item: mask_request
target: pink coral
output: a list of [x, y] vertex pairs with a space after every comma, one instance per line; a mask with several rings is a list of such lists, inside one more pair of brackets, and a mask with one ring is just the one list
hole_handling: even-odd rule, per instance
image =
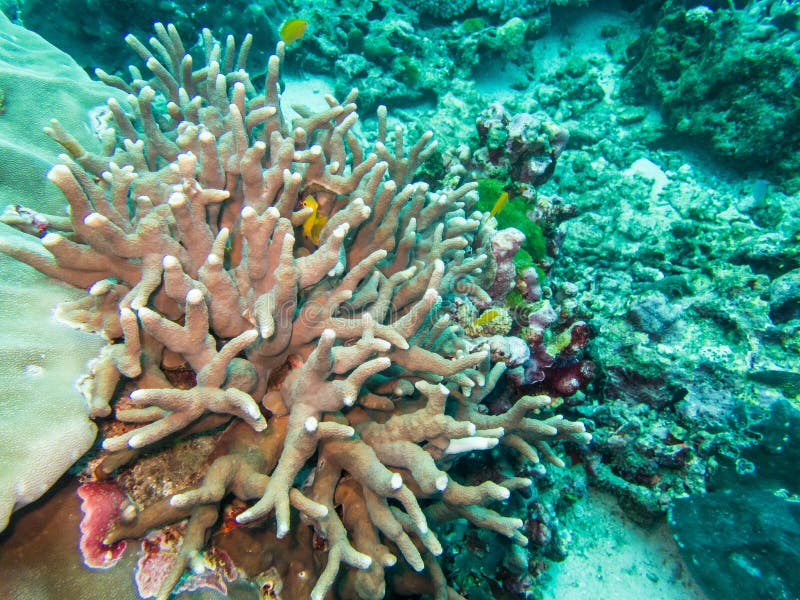
[[103, 541], [111, 525], [119, 520], [122, 509], [128, 502], [124, 493], [116, 484], [109, 482], [89, 482], [83, 484], [78, 488], [77, 493], [82, 500], [81, 509], [84, 515], [80, 525], [80, 549], [86, 565], [91, 568], [102, 569], [108, 569], [117, 563], [126, 547], [126, 541], [119, 541], [107, 546]]
[[[135, 579], [140, 598], [156, 598], [165, 581], [169, 580], [179, 559], [186, 528], [186, 523], [176, 524], [153, 531], [141, 541], [141, 555], [137, 563]], [[227, 596], [227, 584], [237, 579], [239, 575], [229, 556], [216, 548], [210, 562], [199, 557], [195, 571], [183, 579], [176, 589], [176, 593], [196, 591], [202, 589], [213, 589]]]
[[525, 240], [525, 235], [516, 228], [507, 228], [495, 232], [491, 239], [491, 251], [496, 263], [496, 275], [488, 291], [493, 300], [501, 303], [513, 288], [516, 276], [516, 269], [513, 258]]
[[548, 371], [546, 377], [546, 383], [550, 389], [563, 396], [567, 397], [571, 396], [586, 385], [593, 379], [595, 366], [593, 362], [588, 360], [581, 360], [571, 364], [554, 368]]

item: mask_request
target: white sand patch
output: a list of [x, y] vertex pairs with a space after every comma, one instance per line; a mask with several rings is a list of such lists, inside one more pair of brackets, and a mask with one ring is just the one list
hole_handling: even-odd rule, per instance
[[551, 564], [543, 591], [543, 600], [584, 600], [588, 598], [607, 598], [617, 600], [706, 600], [706, 596], [697, 586], [678, 553], [677, 547], [665, 522], [651, 529], [642, 528], [625, 517], [612, 495], [592, 489], [589, 497], [575, 506], [564, 521], [564, 525], [571, 533], [570, 554], [563, 562]]

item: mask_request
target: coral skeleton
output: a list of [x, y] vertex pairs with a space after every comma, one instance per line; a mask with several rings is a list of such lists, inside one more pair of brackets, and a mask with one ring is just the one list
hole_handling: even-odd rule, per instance
[[[104, 153], [90, 153], [54, 120], [47, 131], [67, 152], [48, 175], [69, 202], [69, 220], [41, 214], [37, 222], [49, 224], [39, 246], [18, 244], [7, 252], [52, 277], [89, 291], [84, 299], [58, 307], [59, 318], [109, 340], [81, 383], [94, 417], [111, 417], [93, 475], [107, 479], [148, 452], [162, 451], [190, 435], [217, 435], [216, 449], [195, 482], [144, 506], [129, 500], [103, 542], [143, 538], [150, 531], [188, 518], [176, 562], [159, 587], [158, 598], [168, 598], [187, 570], [198, 574], [208, 567], [202, 553], [224, 507], [233, 499], [243, 504], [233, 527], [270, 526], [280, 539], [307, 522], [328, 551], [309, 597], [383, 598], [389, 571], [400, 561], [425, 575], [409, 585], [438, 599], [461, 597], [446, 582], [435, 557], [443, 551], [430, 523], [462, 518], [525, 546], [521, 520], [498, 513], [509, 494], [532, 483], [525, 478], [463, 486], [447, 473], [459, 456], [505, 444], [531, 460], [562, 464], [547, 442], [562, 439], [586, 442], [582, 424], [556, 416], [535, 417], [553, 402], [549, 396], [523, 397], [504, 414], [488, 415], [482, 405], [506, 367], [492, 362], [489, 349], [473, 349], [444, 309], [461, 296], [488, 307], [495, 266], [491, 251], [494, 220], [475, 210], [475, 184], [437, 192], [411, 178], [431, 151], [430, 133], [408, 151], [399, 132], [393, 145], [387, 139], [384, 109], [375, 153], [369, 153], [356, 130], [356, 90], [340, 101], [328, 95], [328, 108], [319, 112], [297, 106], [298, 118], [289, 126], [280, 105], [282, 42], [268, 63], [261, 92], [244, 68], [252, 40], [219, 42], [203, 31], [204, 63], [198, 68], [173, 26], [158, 24], [148, 45], [129, 35], [127, 42], [146, 64], [150, 76], [131, 66], [132, 82], [98, 71], [100, 79], [128, 93], [129, 107], [110, 99]], [[181, 385], [168, 375], [177, 368], [193, 374], [191, 384]]]

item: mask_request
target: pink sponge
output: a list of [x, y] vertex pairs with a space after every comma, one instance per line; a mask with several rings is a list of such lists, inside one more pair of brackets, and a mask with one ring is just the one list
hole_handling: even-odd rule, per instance
[[81, 536], [80, 541], [80, 548], [85, 563], [88, 567], [98, 569], [108, 569], [117, 563], [126, 547], [126, 541], [120, 541], [108, 546], [103, 542], [111, 524], [119, 520], [121, 511], [127, 502], [126, 496], [118, 486], [110, 482], [89, 482], [81, 485], [77, 491], [78, 495], [82, 500], [81, 508], [84, 515], [80, 525]]

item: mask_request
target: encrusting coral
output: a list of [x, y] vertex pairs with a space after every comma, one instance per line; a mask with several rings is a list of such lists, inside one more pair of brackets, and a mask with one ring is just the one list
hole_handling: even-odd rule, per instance
[[[197, 575], [209, 568], [202, 549], [230, 496], [254, 503], [237, 514], [233, 528], [273, 515], [278, 539], [289, 534], [297, 514], [314, 528], [328, 559], [309, 595], [319, 600], [342, 585], [342, 597], [382, 598], [386, 590], [385, 571], [401, 559], [415, 571], [429, 574], [415, 589], [441, 599], [459, 597], [446, 583], [435, 557], [442, 549], [428, 521], [462, 518], [525, 545], [521, 520], [503, 516], [488, 505], [531, 483], [524, 478], [465, 487], [447, 475], [458, 455], [506, 443], [531, 459], [560, 463], [546, 440], [586, 441], [583, 425], [554, 415], [540, 420], [532, 416], [551, 405], [549, 396], [523, 397], [504, 414], [488, 415], [481, 404], [505, 369], [503, 362], [492, 365], [488, 350], [468, 352], [463, 333], [440, 307], [465, 294], [487, 306], [494, 265], [490, 252], [494, 221], [472, 208], [476, 200], [474, 183], [440, 193], [410, 179], [432, 149], [428, 133], [407, 153], [399, 130], [391, 153], [382, 110], [376, 154], [367, 154], [353, 129], [357, 121], [355, 92], [318, 113], [295, 106], [300, 116], [289, 128], [281, 111], [279, 78], [283, 45], [269, 60], [264, 91], [259, 93], [244, 68], [251, 41], [249, 35], [237, 50], [232, 36], [222, 45], [204, 31], [205, 65], [197, 70], [174, 27], [158, 25], [149, 47], [130, 35], [127, 40], [153, 74], [148, 79], [132, 66], [132, 83], [99, 71], [102, 80], [129, 93], [130, 109], [109, 100], [110, 127], [100, 134], [106, 145], [105, 155], [90, 154], [55, 121], [47, 132], [70, 153], [48, 175], [69, 201], [72, 231], [46, 232], [39, 245], [16, 245], [8, 253], [50, 276], [89, 290], [86, 298], [59, 307], [59, 316], [77, 327], [102, 334], [109, 341], [81, 383], [94, 417], [113, 416], [92, 474], [106, 479], [139, 457], [142, 448], [169, 450], [165, 441], [192, 434], [217, 435], [216, 447], [202, 478], [144, 506], [128, 497], [102, 544], [143, 537], [150, 530], [188, 518], [178, 556], [159, 586], [158, 597], [167, 598], [188, 568]], [[175, 367], [193, 375], [186, 384], [169, 375]], [[282, 572], [284, 590], [294, 585]]]

